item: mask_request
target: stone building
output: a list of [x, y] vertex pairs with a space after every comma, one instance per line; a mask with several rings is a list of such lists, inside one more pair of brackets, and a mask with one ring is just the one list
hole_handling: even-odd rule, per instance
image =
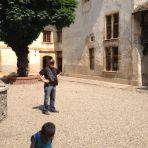
[[134, 85], [148, 85], [148, 70], [147, 66], [148, 60], [148, 52], [144, 52], [148, 50], [148, 0], [79, 0], [79, 4], [76, 13], [76, 18], [75, 23], [70, 26], [70, 28], [65, 28], [63, 31], [63, 40], [62, 44], [63, 54], [63, 71], [65, 75], [102, 80], [107, 81], [127, 84]]
[[[48, 59], [52, 58], [51, 57], [55, 59], [56, 62], [58, 67], [61, 68], [60, 62], [58, 62], [60, 58], [59, 59], [59, 54], [60, 50], [56, 49], [57, 46], [55, 45], [58, 45], [56, 29], [55, 28], [51, 26], [46, 26], [48, 27], [45, 27], [43, 32], [40, 35], [37, 40], [32, 43], [29, 47], [29, 50], [30, 52], [28, 57], [29, 61], [29, 73], [31, 74], [35, 74], [39, 72], [39, 70], [45, 66]], [[16, 73], [17, 69], [16, 65], [17, 61], [16, 55], [15, 54], [10, 47], [7, 47], [7, 45], [3, 43], [5, 42], [0, 42], [0, 72], [1, 76]]]

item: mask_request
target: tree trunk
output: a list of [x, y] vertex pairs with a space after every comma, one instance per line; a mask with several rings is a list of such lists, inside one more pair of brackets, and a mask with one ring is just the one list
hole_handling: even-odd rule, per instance
[[28, 47], [26, 48], [22, 48], [19, 50], [20, 49], [15, 50], [15, 51], [17, 58], [17, 72], [18, 76], [23, 77], [27, 77], [29, 72], [28, 69], [28, 65], [29, 61], [28, 60], [28, 56], [29, 52]]

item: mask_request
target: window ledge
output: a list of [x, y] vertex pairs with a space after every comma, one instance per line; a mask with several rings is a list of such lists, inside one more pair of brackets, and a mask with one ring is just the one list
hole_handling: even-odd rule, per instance
[[107, 71], [105, 70], [102, 72], [107, 73], [117, 73], [119, 71]]
[[53, 44], [53, 42], [42, 42], [42, 44]]
[[114, 38], [110, 39], [106, 39], [103, 41], [116, 41], [120, 39], [118, 38]]

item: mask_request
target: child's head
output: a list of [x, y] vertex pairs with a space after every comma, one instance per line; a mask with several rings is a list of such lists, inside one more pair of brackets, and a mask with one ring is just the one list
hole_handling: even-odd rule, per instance
[[54, 124], [50, 122], [45, 123], [42, 127], [41, 132], [41, 134], [43, 139], [45, 143], [51, 142], [53, 139], [55, 132], [56, 128]]

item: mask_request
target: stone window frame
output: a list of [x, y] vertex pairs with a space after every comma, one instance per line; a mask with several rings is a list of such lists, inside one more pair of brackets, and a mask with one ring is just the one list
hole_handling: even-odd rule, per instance
[[51, 39], [51, 35], [52, 31], [48, 30], [44, 30], [43, 33], [43, 43], [52, 43]]
[[[119, 39], [120, 35], [120, 28], [119, 30], [120, 26], [120, 15], [119, 11], [115, 11], [117, 12], [110, 13], [106, 15], [105, 16], [105, 40], [110, 40]], [[114, 15], [115, 15], [118, 14], [118, 37], [114, 37]], [[111, 16], [111, 37], [109, 38], [107, 38], [107, 17], [110, 16]]]
[[[104, 67], [104, 71], [107, 72], [118, 72], [119, 70], [119, 47], [117, 46], [107, 46], [109, 47], [105, 47], [104, 52], [104, 58], [105, 56], [104, 60], [105, 62]], [[109, 60], [110, 64], [110, 69], [107, 68], [107, 57], [106, 50], [109, 49], [110, 51], [110, 58], [109, 56], [110, 60], [109, 58], [110, 62]], [[114, 58], [117, 58], [117, 67], [116, 65], [117, 69], [114, 69], [113, 65], [114, 63]], [[113, 53], [113, 49], [116, 48], [117, 48], [117, 56], [114, 56]]]

